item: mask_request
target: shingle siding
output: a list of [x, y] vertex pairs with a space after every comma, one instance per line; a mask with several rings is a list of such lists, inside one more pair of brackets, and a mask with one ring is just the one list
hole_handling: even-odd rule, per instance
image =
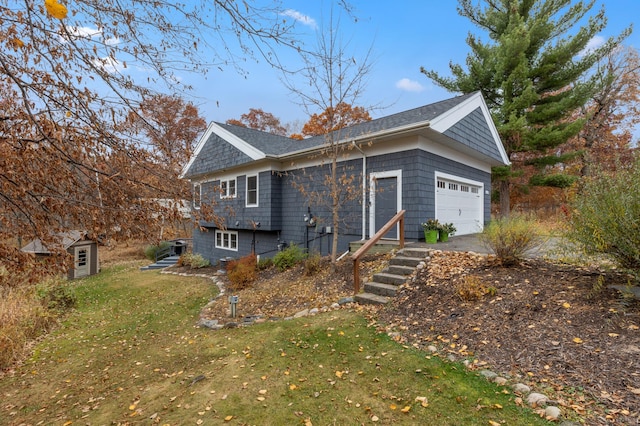
[[489, 157], [500, 161], [502, 158], [488, 125], [480, 108], [477, 108], [450, 128], [444, 132], [444, 134], [463, 143], [473, 149]]
[[253, 161], [250, 157], [214, 133], [212, 133], [203, 146], [198, 155], [190, 166], [184, 177], [189, 178], [196, 176], [206, 174], [210, 172], [223, 169]]

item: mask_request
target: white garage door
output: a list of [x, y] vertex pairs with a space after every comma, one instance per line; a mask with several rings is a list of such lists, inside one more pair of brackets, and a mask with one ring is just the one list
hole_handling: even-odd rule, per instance
[[441, 176], [436, 176], [436, 218], [442, 223], [453, 223], [457, 230], [455, 235], [463, 235], [481, 232], [483, 228], [483, 187], [481, 183], [471, 181], [450, 176]]

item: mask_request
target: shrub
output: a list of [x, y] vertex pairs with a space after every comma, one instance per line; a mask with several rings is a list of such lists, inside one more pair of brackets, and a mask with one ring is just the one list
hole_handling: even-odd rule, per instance
[[630, 168], [620, 168], [615, 175], [608, 175], [597, 171], [592, 178], [585, 180], [582, 187], [572, 202], [572, 209], [569, 213], [569, 232], [566, 238], [582, 247], [587, 254], [604, 255], [610, 257], [619, 267], [636, 271], [640, 270], [640, 159]]
[[194, 269], [204, 268], [205, 267], [210, 266], [210, 261], [199, 254], [185, 253], [180, 256], [179, 263], [178, 261], [179, 266], [188, 266]]
[[322, 270], [322, 258], [320, 254], [316, 252], [310, 254], [304, 262], [304, 275], [309, 276], [313, 276]]
[[145, 257], [149, 259], [150, 260], [155, 261], [156, 259], [156, 254], [160, 251], [168, 247], [169, 247], [170, 243], [166, 241], [163, 241], [158, 244], [154, 245], [149, 245], [145, 247], [144, 251]]
[[544, 242], [537, 222], [531, 220], [520, 214], [513, 214], [509, 217], [496, 219], [490, 222], [481, 233], [480, 238], [483, 243], [494, 252], [500, 262], [505, 266], [516, 264], [523, 260], [527, 251], [537, 248]]
[[487, 286], [485, 282], [479, 277], [471, 274], [470, 276], [466, 276], [456, 283], [456, 292], [463, 300], [468, 301], [477, 300], [487, 294], [494, 295], [497, 290], [493, 287]]
[[244, 289], [249, 288], [257, 278], [257, 260], [255, 255], [248, 255], [237, 260], [230, 261], [227, 265], [227, 275], [230, 282], [230, 290], [237, 291]]
[[288, 269], [294, 266], [300, 262], [305, 259], [306, 255], [303, 249], [293, 243], [285, 249], [277, 253], [273, 258], [273, 262], [277, 268], [281, 271]]
[[274, 265], [273, 260], [274, 259], [268, 258], [260, 258], [260, 259], [257, 264], [257, 269], [260, 271], [265, 270], [270, 268]]
[[36, 285], [36, 294], [45, 308], [51, 311], [61, 313], [74, 307], [77, 301], [76, 296], [68, 282], [55, 278], [51, 278], [41, 282]]

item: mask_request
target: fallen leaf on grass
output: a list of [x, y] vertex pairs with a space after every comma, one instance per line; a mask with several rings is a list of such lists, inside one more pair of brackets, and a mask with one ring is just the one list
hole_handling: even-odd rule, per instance
[[579, 344], [583, 343], [583, 340], [582, 339], [578, 337], [574, 337], [572, 341], [577, 344]]
[[411, 410], [411, 406], [406, 406], [400, 410], [402, 411], [400, 412], [407, 413]]
[[227, 422], [232, 420], [233, 418], [232, 414], [227, 416], [223, 419]]

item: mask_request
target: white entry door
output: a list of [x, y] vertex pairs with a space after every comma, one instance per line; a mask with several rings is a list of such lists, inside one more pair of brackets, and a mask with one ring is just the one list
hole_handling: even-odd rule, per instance
[[455, 176], [438, 173], [436, 175], [436, 217], [440, 223], [453, 223], [457, 230], [455, 235], [464, 235], [482, 232], [484, 220], [483, 221], [484, 191], [482, 182], [477, 182]]
[[74, 278], [78, 278], [88, 276], [90, 272], [90, 247], [88, 246], [80, 247], [76, 247], [74, 251]]

